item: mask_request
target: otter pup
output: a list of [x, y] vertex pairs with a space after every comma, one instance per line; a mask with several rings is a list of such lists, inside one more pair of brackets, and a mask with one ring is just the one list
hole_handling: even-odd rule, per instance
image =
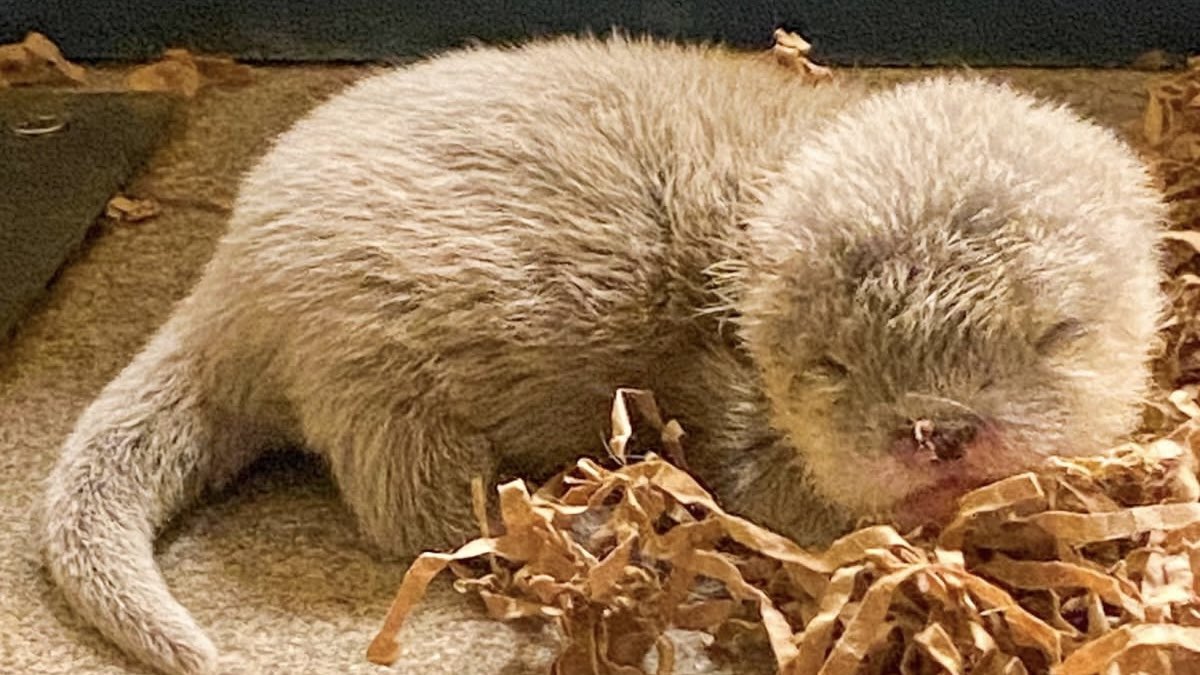
[[226, 482], [271, 447], [300, 445], [322, 455], [367, 538], [386, 551], [403, 554], [461, 543], [472, 531], [470, 477], [548, 471], [599, 445], [611, 396], [618, 386], [648, 387], [689, 432], [689, 463], [731, 509], [806, 543], [826, 541], [865, 513], [916, 521], [935, 516], [970, 486], [1032, 466], [1046, 454], [1091, 452], [1129, 431], [1146, 381], [1146, 362], [1160, 304], [1155, 241], [1162, 208], [1134, 154], [1110, 132], [1008, 88], [966, 79], [933, 79], [872, 94], [845, 85], [807, 86], [783, 68], [713, 48], [641, 40], [572, 38], [458, 51], [363, 80], [296, 123], [244, 180], [229, 230], [196, 288], [146, 347], [82, 415], [47, 483], [41, 528], [47, 567], [75, 609], [130, 653], [167, 673], [204, 673], [216, 667], [216, 648], [163, 583], [152, 554], [155, 531], [206, 488]]

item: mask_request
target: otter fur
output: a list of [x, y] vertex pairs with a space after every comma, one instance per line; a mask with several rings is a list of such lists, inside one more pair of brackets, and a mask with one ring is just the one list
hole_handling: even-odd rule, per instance
[[217, 649], [168, 589], [154, 563], [153, 538], [170, 517], [274, 447], [303, 447], [322, 456], [368, 540], [399, 556], [460, 543], [473, 532], [469, 487], [472, 476], [542, 475], [599, 446], [615, 388], [647, 387], [688, 431], [688, 463], [730, 509], [806, 543], [826, 542], [864, 515], [933, 518], [970, 486], [1032, 466], [1049, 454], [1089, 453], [1123, 436], [1135, 421], [1160, 306], [1155, 236], [1164, 210], [1134, 154], [1111, 133], [1069, 111], [1002, 86], [964, 77], [936, 78], [875, 92], [844, 84], [810, 85], [773, 63], [712, 48], [617, 37], [552, 39], [517, 46], [465, 48], [367, 78], [322, 105], [282, 135], [243, 182], [228, 231], [194, 290], [138, 355], [81, 416], [46, 484], [40, 527], [47, 569], [74, 609], [126, 651], [168, 674], [214, 671]]

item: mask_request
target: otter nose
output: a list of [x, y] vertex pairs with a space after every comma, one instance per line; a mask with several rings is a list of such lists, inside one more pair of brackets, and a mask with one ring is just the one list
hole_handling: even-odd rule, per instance
[[962, 458], [967, 447], [978, 433], [977, 423], [973, 420], [946, 420], [918, 419], [911, 423], [912, 438], [919, 449], [932, 452], [937, 461], [950, 461]]

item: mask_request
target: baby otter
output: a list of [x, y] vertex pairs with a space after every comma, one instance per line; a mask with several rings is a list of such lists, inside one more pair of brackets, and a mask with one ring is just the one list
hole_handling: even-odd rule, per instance
[[472, 532], [469, 479], [514, 470], [533, 476], [598, 446], [612, 393], [620, 386], [648, 387], [688, 431], [689, 464], [731, 509], [807, 543], [826, 541], [863, 513], [916, 522], [937, 515], [970, 486], [1032, 466], [1046, 455], [1091, 452], [1128, 432], [1146, 381], [1146, 363], [1160, 305], [1155, 234], [1163, 209], [1135, 155], [1110, 132], [1005, 87], [967, 79], [933, 79], [872, 94], [847, 85], [808, 86], [783, 68], [713, 48], [615, 38], [546, 40], [513, 48], [473, 48], [365, 79], [296, 123], [244, 180], [230, 228], [201, 280], [158, 334], [82, 415], [46, 485], [42, 530], [47, 566], [75, 609], [130, 653], [168, 673], [204, 673], [216, 667], [216, 648], [165, 586], [152, 556], [154, 531], [207, 488], [225, 482], [270, 448], [296, 444], [323, 456], [368, 539], [400, 555], [459, 543]]

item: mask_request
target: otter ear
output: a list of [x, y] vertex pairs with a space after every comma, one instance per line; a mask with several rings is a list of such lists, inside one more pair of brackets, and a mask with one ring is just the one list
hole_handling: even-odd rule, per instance
[[1034, 346], [1039, 354], [1051, 354], [1059, 351], [1083, 337], [1089, 332], [1086, 326], [1080, 319], [1065, 319], [1054, 324], [1044, 331], [1037, 339]]

